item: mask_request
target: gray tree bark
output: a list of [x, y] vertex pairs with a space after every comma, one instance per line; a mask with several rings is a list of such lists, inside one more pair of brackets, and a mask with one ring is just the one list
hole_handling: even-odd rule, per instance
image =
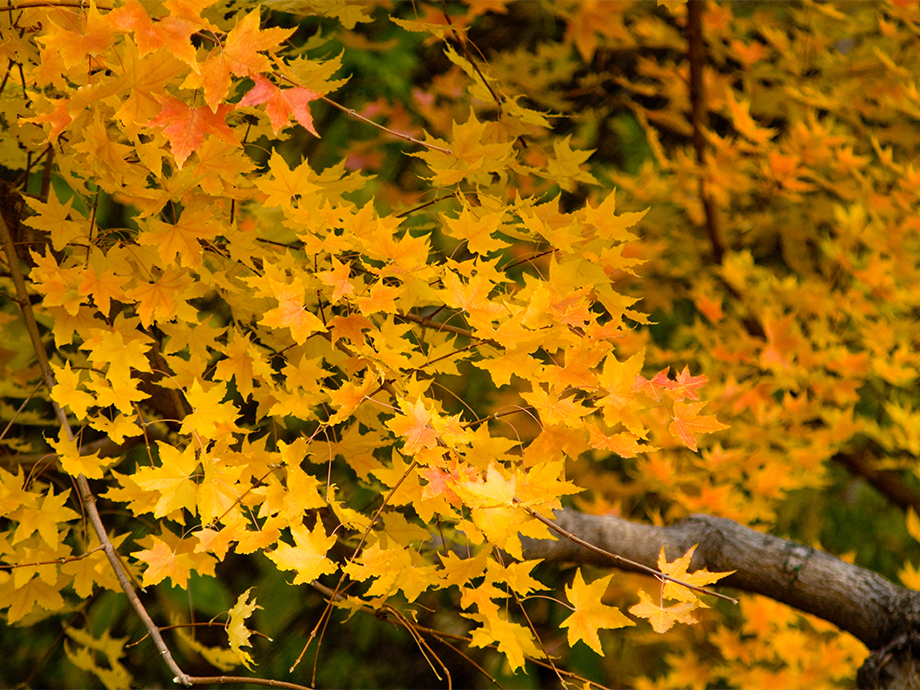
[[[668, 560], [675, 560], [698, 543], [689, 570], [737, 571], [721, 581], [718, 585], [763, 595], [823, 619], [858, 638], [872, 651], [860, 670], [857, 680], [861, 688], [920, 688], [920, 592], [900, 587], [877, 574], [807, 546], [750, 529], [730, 520], [706, 515], [692, 515], [667, 528], [646, 525], [611, 516], [594, 516], [567, 509], [556, 512], [558, 526], [607, 551], [654, 568], [663, 546]], [[556, 540], [523, 539], [525, 558], [629, 568], [563, 538]]]

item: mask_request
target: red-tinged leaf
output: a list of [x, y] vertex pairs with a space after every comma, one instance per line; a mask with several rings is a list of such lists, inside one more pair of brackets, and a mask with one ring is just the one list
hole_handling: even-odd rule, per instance
[[293, 33], [294, 29], [271, 28], [264, 30], [259, 29], [261, 11], [257, 8], [248, 14], [230, 31], [223, 46], [215, 48], [199, 68], [198, 84], [204, 88], [206, 104], [213, 110], [217, 110], [219, 105], [228, 94], [231, 82], [231, 75], [242, 76], [256, 75], [269, 71], [271, 67], [269, 59], [260, 53], [276, 47]]
[[659, 372], [650, 380], [646, 379], [638, 374], [630, 390], [633, 392], [641, 392], [660, 403], [662, 390], [667, 390], [673, 386], [673, 382], [668, 378], [669, 367]]
[[703, 433], [710, 433], [729, 428], [728, 426], [719, 422], [715, 415], [701, 416], [697, 413], [707, 404], [703, 402], [685, 403], [680, 401], [675, 401], [672, 416], [672, 420], [668, 430], [674, 437], [679, 439], [683, 444], [695, 452], [697, 451], [697, 445], [694, 434]]
[[287, 125], [291, 116], [308, 131], [315, 136], [319, 136], [313, 125], [312, 115], [309, 110], [308, 103], [321, 97], [321, 94], [302, 87], [291, 88], [282, 90], [260, 75], [252, 75], [256, 85], [240, 100], [239, 106], [248, 106], [266, 103], [266, 112], [270, 119], [275, 135]]
[[164, 127], [163, 133], [169, 141], [177, 166], [180, 170], [191, 153], [202, 146], [206, 134], [212, 134], [237, 147], [240, 145], [231, 129], [226, 123], [226, 115], [235, 108], [230, 105], [220, 105], [215, 113], [203, 105], [199, 107], [190, 106], [174, 97], [168, 96], [156, 96], [162, 107], [161, 112], [146, 125], [150, 127]]
[[694, 377], [690, 375], [688, 365], [683, 370], [678, 376], [676, 380], [667, 391], [668, 396], [676, 400], [682, 400], [686, 398], [693, 400], [699, 400], [699, 396], [697, 390], [706, 384], [709, 380], [707, 376], [703, 375]]
[[428, 467], [421, 470], [420, 475], [429, 482], [424, 488], [422, 494], [422, 499], [427, 500], [438, 496], [444, 494], [445, 498], [453, 505], [458, 506], [461, 504], [461, 500], [448, 483], [454, 476], [436, 467]]
[[51, 125], [46, 141], [50, 141], [57, 138], [71, 122], [72, 118], [68, 110], [68, 99], [57, 99], [49, 102], [56, 104], [54, 109], [50, 112], [30, 118], [21, 118], [20, 123], [33, 123], [37, 124], [48, 123]]

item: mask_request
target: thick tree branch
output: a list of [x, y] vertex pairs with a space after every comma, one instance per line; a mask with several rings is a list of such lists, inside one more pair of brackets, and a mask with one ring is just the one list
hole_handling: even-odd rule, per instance
[[[871, 663], [881, 667], [871, 684], [887, 685], [886, 677], [900, 677], [889, 667], [894, 664], [900, 669], [915, 663], [920, 645], [914, 646], [920, 627], [920, 593], [894, 584], [875, 573], [810, 547], [747, 528], [731, 520], [704, 515], [692, 515], [667, 528], [636, 523], [614, 516], [593, 516], [570, 510], [556, 512], [559, 525], [594, 545], [653, 568], [663, 546], [668, 560], [679, 557], [695, 544], [699, 544], [691, 563], [691, 570], [706, 568], [711, 571], [737, 571], [718, 584], [768, 597], [828, 621], [862, 641], [874, 653], [864, 668]], [[586, 563], [629, 569], [570, 541], [522, 539], [525, 558]]]

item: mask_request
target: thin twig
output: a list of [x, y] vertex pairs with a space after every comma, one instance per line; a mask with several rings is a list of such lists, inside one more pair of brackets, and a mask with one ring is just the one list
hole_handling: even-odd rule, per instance
[[325, 96], [321, 96], [320, 99], [325, 102], [340, 110], [349, 116], [362, 121], [381, 130], [382, 131], [395, 137], [417, 145], [437, 151], [449, 156], [453, 155], [451, 150], [428, 143], [403, 133], [388, 128], [358, 113], [353, 109], [348, 108], [332, 100]]
[[239, 676], [225, 676], [198, 677], [194, 676], [187, 677], [190, 685], [227, 684], [245, 684], [260, 685], [272, 687], [287, 688], [291, 690], [312, 690], [311, 686], [305, 686], [293, 683], [271, 679], [267, 679]]
[[[46, 7], [72, 7], [82, 9], [86, 9], [88, 3], [84, 0], [76, 1], [67, 1], [63, 0], [59, 1], [43, 0], [19, 0], [18, 2], [0, 8], [0, 12], [11, 12], [26, 9], [30, 9]], [[114, 8], [104, 4], [96, 8], [102, 10], [111, 10]]]
[[[96, 505], [96, 498], [92, 493], [86, 478], [81, 472], [76, 478], [82, 503], [121, 587], [146, 628], [149, 632], [159, 652], [175, 677], [175, 681], [187, 686], [191, 685], [190, 677], [180, 668], [172, 656], [158, 629], [135, 592], [131, 583], [121, 565], [119, 558], [103, 524]], [[10, 232], [5, 220], [0, 213], [0, 231], [12, 278], [16, 287], [18, 300], [32, 344], [37, 356], [44, 383], [50, 392], [54, 386], [54, 378], [31, 305], [29, 296]], [[68, 439], [72, 441], [75, 437], [63, 409], [53, 401], [55, 413]]]

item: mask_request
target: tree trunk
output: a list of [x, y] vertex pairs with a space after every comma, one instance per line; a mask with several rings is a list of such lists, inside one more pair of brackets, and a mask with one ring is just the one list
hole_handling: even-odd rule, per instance
[[[750, 529], [731, 520], [704, 515], [693, 515], [665, 528], [631, 522], [618, 517], [587, 515], [570, 509], [556, 512], [558, 526], [603, 549], [654, 568], [662, 546], [669, 561], [684, 555], [694, 544], [699, 544], [691, 562], [690, 570], [736, 571], [718, 584], [768, 597], [830, 622], [863, 642], [872, 651], [858, 673], [860, 688], [920, 688], [920, 593], [896, 585], [877, 574], [810, 547]], [[568, 540], [524, 540], [524, 557], [628, 568]]]

